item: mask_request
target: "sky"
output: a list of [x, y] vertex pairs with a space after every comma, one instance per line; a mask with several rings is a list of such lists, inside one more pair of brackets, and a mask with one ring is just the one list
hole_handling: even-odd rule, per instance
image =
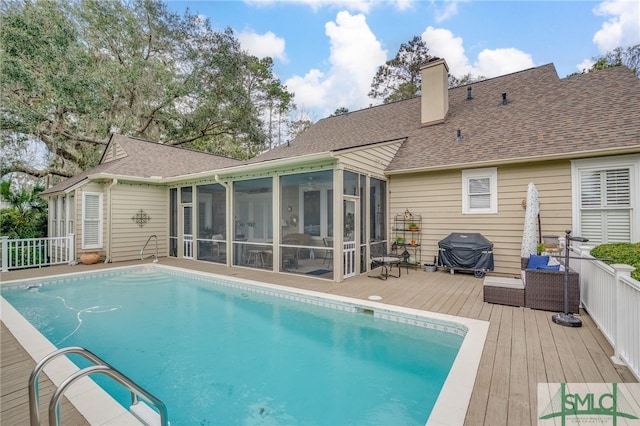
[[560, 78], [590, 67], [594, 59], [614, 49], [640, 44], [640, 0], [579, 1], [575, 0], [552, 1], [360, 0], [199, 0], [165, 1], [169, 9], [181, 14], [187, 9], [210, 19], [212, 28], [216, 30], [233, 29], [244, 50], [257, 57], [271, 56], [274, 60], [274, 73], [294, 96], [297, 108], [314, 122], [333, 113], [337, 108], [346, 107], [352, 112], [381, 102], [367, 97], [373, 77], [380, 66], [396, 55], [401, 44], [409, 42], [414, 36], [421, 36], [429, 49], [429, 55], [446, 59], [451, 74], [458, 77], [468, 74], [490, 78], [550, 63], [554, 64]]

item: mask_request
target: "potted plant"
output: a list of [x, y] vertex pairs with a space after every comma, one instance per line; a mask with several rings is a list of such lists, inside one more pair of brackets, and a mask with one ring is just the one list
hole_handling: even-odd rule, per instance
[[409, 230], [413, 231], [418, 230], [418, 227], [416, 222], [411, 222], [408, 224]]

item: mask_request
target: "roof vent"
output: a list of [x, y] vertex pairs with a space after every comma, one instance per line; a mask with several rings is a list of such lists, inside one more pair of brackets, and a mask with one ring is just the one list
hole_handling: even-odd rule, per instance
[[467, 90], [467, 100], [471, 100], [473, 99], [472, 92], [472, 87], [468, 87]]
[[462, 140], [461, 130], [459, 129], [457, 129], [456, 134], [456, 141], [458, 142]]
[[508, 103], [507, 97], [507, 93], [505, 92], [506, 93], [502, 93], [502, 105], [507, 105]]

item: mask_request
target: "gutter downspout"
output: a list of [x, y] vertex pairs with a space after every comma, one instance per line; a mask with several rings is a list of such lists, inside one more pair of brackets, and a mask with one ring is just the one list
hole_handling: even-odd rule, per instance
[[[229, 214], [230, 210], [231, 202], [231, 195], [229, 183], [221, 180], [220, 179], [218, 174], [215, 174], [214, 177], [215, 182], [220, 184], [225, 188], [226, 210], [225, 214], [226, 220], [225, 226], [226, 232], [226, 254], [227, 252], [226, 265], [231, 267], [232, 252], [231, 248], [232, 246], [231, 236], [233, 236], [234, 229], [233, 231], [232, 215]], [[232, 230], [231, 234], [228, 230]]]
[[106, 250], [106, 254], [104, 263], [111, 263], [111, 253], [112, 231], [112, 188], [118, 184], [118, 178], [112, 179], [112, 183], [108, 186], [107, 190], [108, 198], [107, 219], [108, 229], [107, 233], [108, 239]]

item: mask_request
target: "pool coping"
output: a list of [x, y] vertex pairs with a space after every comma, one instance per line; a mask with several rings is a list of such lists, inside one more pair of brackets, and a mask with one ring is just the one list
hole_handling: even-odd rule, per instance
[[[436, 322], [447, 331], [465, 335], [464, 339], [430, 415], [425, 425], [459, 425], [464, 423], [489, 327], [489, 322], [399, 306], [385, 304], [380, 301], [359, 299], [262, 282], [166, 265], [151, 264], [147, 265], [115, 267], [99, 272], [110, 275], [115, 271], [161, 268], [167, 270], [242, 284], [259, 292], [337, 309], [366, 310], [381, 318], [417, 325]], [[101, 388], [88, 378], [83, 378], [64, 394], [91, 425], [118, 425], [141, 424], [138, 420]], [[49, 341], [1, 296], [0, 318], [36, 362], [58, 348]], [[71, 374], [79, 369], [65, 356], [49, 364], [44, 371], [57, 387]], [[12, 287], [45, 280], [63, 279], [84, 275], [95, 275], [96, 271], [54, 275], [38, 279], [31, 278], [0, 283], [0, 287]]]

